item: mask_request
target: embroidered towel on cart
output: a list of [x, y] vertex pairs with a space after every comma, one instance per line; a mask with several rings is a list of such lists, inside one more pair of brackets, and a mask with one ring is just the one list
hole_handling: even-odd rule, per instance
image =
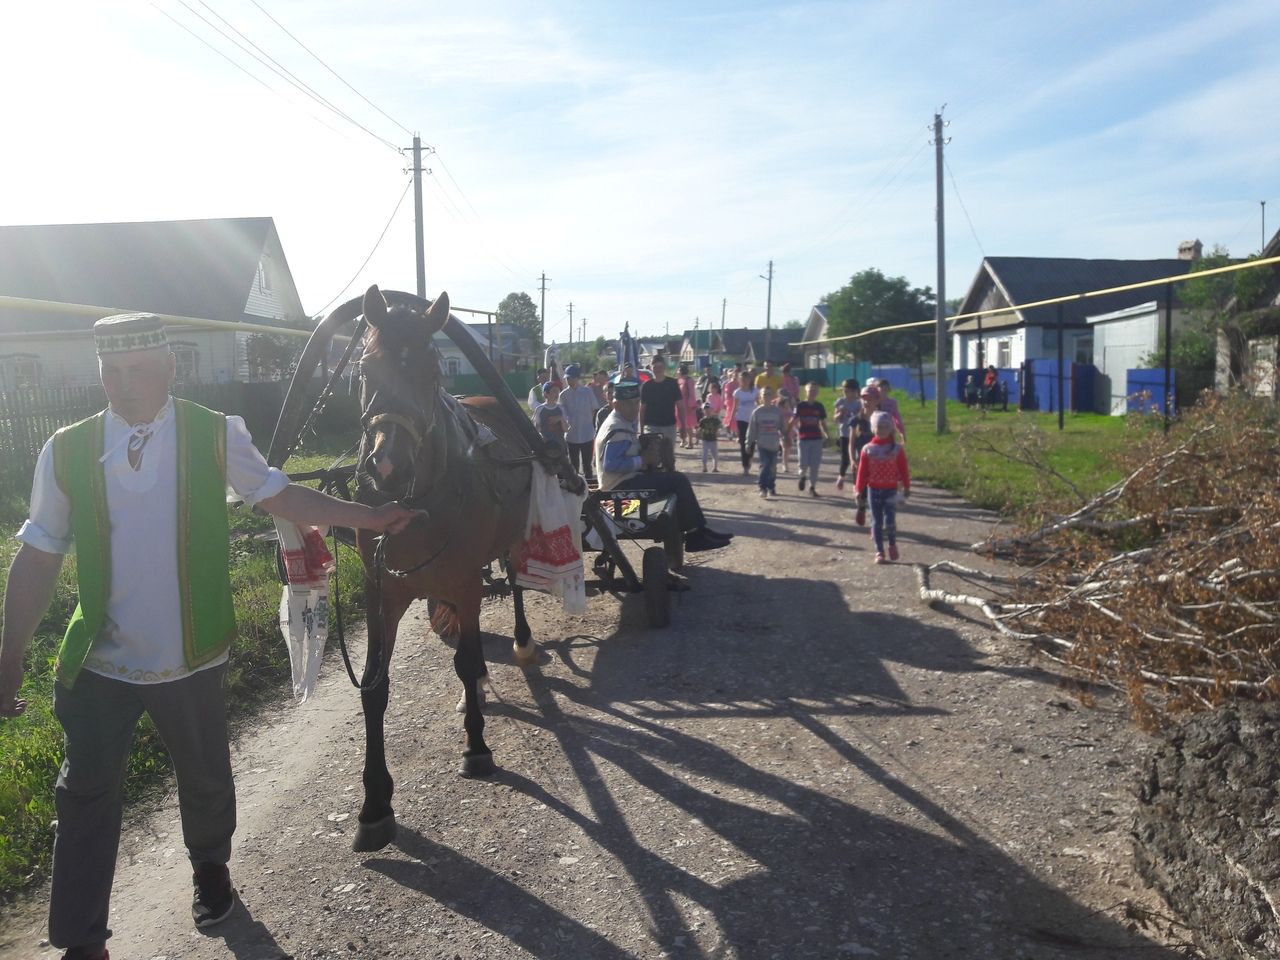
[[564, 611], [577, 615], [586, 614], [585, 583], [580, 543], [582, 523], [581, 517], [584, 494], [574, 494], [563, 489], [554, 474], [534, 466], [529, 512], [524, 540], [511, 551], [516, 585], [549, 593], [561, 598]]

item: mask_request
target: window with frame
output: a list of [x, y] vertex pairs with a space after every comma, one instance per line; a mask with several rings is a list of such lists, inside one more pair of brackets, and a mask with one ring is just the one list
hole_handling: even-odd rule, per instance
[[39, 387], [41, 378], [41, 367], [38, 356], [33, 354], [14, 354], [0, 357], [0, 389], [9, 390], [16, 390]]
[[1003, 369], [1011, 368], [1012, 341], [1008, 339], [1002, 339], [997, 341], [996, 346], [996, 367]]
[[455, 377], [461, 374], [461, 366], [458, 358], [447, 357], [444, 362], [446, 376]]
[[199, 352], [195, 345], [190, 343], [177, 342], [171, 344], [171, 349], [175, 357], [175, 379], [179, 382], [191, 382], [198, 380], [198, 360]]
[[1093, 364], [1093, 335], [1083, 335], [1076, 338], [1074, 342], [1074, 362], [1078, 364]]

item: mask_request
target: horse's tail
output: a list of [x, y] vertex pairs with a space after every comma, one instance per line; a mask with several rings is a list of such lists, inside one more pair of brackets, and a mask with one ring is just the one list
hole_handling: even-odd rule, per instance
[[454, 604], [437, 600], [431, 615], [431, 626], [435, 633], [443, 639], [456, 639], [460, 634], [460, 625], [457, 613], [457, 609]]

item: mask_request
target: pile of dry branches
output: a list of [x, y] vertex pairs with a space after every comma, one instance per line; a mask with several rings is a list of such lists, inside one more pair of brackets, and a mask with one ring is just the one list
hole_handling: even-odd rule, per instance
[[[1280, 442], [1275, 404], [1253, 398], [1208, 396], [1167, 434], [1138, 430], [1125, 458], [1126, 478], [1066, 515], [1048, 517], [1041, 526], [973, 545], [978, 554], [1010, 558], [1030, 569], [1020, 575], [1007, 576], [946, 563], [916, 567], [922, 599], [931, 603], [967, 604], [980, 609], [1003, 634], [1034, 644], [1041, 651], [1080, 670], [1089, 678], [1127, 690], [1137, 721], [1151, 728], [1174, 714], [1205, 708], [1235, 697], [1268, 698], [1280, 695]], [[943, 572], [972, 584], [955, 592], [935, 588], [932, 581]]]

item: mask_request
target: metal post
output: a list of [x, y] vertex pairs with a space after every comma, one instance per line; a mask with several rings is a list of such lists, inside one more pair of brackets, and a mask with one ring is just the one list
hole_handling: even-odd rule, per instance
[[425, 300], [425, 251], [423, 221], [422, 156], [422, 146], [420, 136], [415, 134], [413, 141], [414, 189], [415, 205], [415, 229], [416, 247], [417, 295]]
[[1063, 432], [1065, 419], [1064, 402], [1065, 390], [1064, 373], [1064, 303], [1058, 303], [1056, 308], [1057, 332], [1057, 389], [1058, 423], [1059, 430]]
[[940, 112], [934, 116], [934, 137], [936, 168], [936, 231], [937, 287], [935, 311], [935, 374], [936, 406], [935, 428], [937, 433], [945, 433], [947, 428], [945, 376], [946, 324], [945, 277], [945, 239], [943, 176], [943, 120]]
[[494, 342], [493, 313], [491, 312], [487, 314], [489, 354], [489, 358], [492, 364], [494, 358]]
[[1171, 389], [1171, 369], [1173, 284], [1168, 283], [1165, 290], [1164, 347], [1164, 407], [1163, 430], [1167, 435], [1170, 427]]
[[768, 264], [768, 272], [767, 276], [761, 277], [768, 281], [767, 305], [766, 316], [765, 347], [764, 349], [765, 355], [762, 361], [772, 360], [771, 353], [771, 298], [773, 263], [771, 259]]

